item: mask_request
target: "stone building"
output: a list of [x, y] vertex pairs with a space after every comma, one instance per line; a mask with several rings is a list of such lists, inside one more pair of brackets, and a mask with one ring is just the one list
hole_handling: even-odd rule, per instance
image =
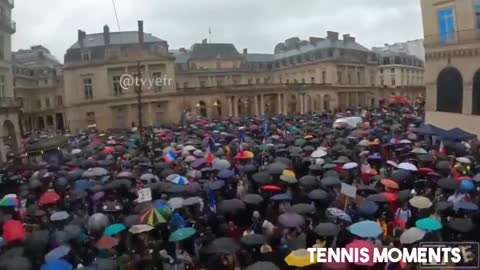
[[50, 51], [42, 46], [33, 46], [27, 50], [20, 50], [13, 53], [13, 71], [15, 96], [21, 102], [22, 106], [20, 122], [24, 132], [28, 132], [47, 129], [54, 130], [61, 130], [65, 128], [65, 122], [63, 101], [64, 97], [63, 80], [63, 67], [59, 61], [50, 53]]
[[[200, 117], [212, 118], [250, 116], [254, 115], [303, 113], [377, 105], [390, 94], [400, 94], [414, 97], [424, 93], [420, 80], [402, 81], [401, 69], [422, 71], [422, 62], [411, 56], [399, 54], [400, 62], [396, 63], [397, 55], [382, 56], [364, 47], [348, 34], [341, 36], [336, 32], [329, 31], [324, 38], [314, 37], [304, 40], [294, 37], [277, 44], [271, 54], [250, 53], [247, 48], [240, 51], [231, 43], [209, 43], [205, 40], [190, 47], [171, 50], [166, 41], [143, 31], [143, 22], [139, 21], [138, 31], [122, 32], [110, 32], [106, 25], [102, 33], [88, 34], [79, 29], [77, 41], [67, 50], [64, 58], [63, 75], [63, 102], [66, 127], [74, 133], [93, 125], [102, 130], [110, 128], [128, 128], [139, 125], [139, 118], [145, 126], [179, 121], [186, 112], [195, 118]], [[385, 69], [398, 68], [398, 84], [380, 84], [380, 65]], [[133, 85], [135, 80], [144, 82], [141, 88]], [[392, 60], [392, 64], [381, 62], [388, 58]], [[139, 111], [139, 95], [141, 107]]]
[[480, 135], [480, 108], [480, 0], [453, 0], [449, 1], [433, 0], [421, 0], [424, 31], [425, 37], [424, 41], [426, 52], [425, 74], [424, 78], [426, 86], [426, 121], [446, 129], [458, 127]]
[[12, 150], [14, 151], [21, 147], [20, 142], [20, 131], [18, 117], [21, 105], [14, 97], [11, 61], [12, 63], [11, 44], [12, 35], [16, 32], [16, 23], [11, 19], [14, 6], [14, 0], [1, 0], [0, 3], [0, 126], [0, 157], [3, 162], [8, 151]]

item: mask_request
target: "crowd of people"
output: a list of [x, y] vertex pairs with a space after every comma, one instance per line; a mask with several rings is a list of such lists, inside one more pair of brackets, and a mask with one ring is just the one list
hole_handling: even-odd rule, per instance
[[[145, 269], [270, 270], [279, 269], [413, 269], [417, 266], [400, 263], [387, 264], [319, 263], [311, 262], [307, 247], [414, 247], [423, 241], [479, 241], [479, 235], [474, 232], [478, 223], [478, 214], [480, 170], [475, 136], [458, 129], [444, 130], [425, 124], [414, 108], [406, 106], [393, 107], [345, 112], [342, 116], [355, 115], [362, 117], [362, 123], [355, 127], [343, 126], [331, 128], [337, 116], [328, 112], [290, 116], [246, 117], [237, 119], [203, 120], [133, 131], [87, 132], [71, 137], [57, 158], [28, 165], [13, 161], [3, 168], [4, 176], [1, 184], [0, 217], [2, 237], [0, 241], [0, 270]], [[345, 191], [343, 187], [355, 187], [357, 192], [353, 195]]]

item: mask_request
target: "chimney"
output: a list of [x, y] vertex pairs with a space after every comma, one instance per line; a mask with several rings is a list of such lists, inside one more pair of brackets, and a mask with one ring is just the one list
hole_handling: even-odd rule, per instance
[[202, 40], [202, 44], [207, 44], [207, 39], [206, 38]]
[[325, 40], [324, 38], [314, 37], [309, 37], [309, 43], [313, 45], [314, 45], [320, 42], [321, 41]]
[[103, 29], [104, 43], [105, 45], [109, 45], [110, 43], [110, 35], [109, 26], [107, 25], [105, 25]]
[[86, 35], [87, 34], [83, 31], [79, 29], [78, 32], [78, 42], [80, 46], [80, 47], [84, 47], [84, 42]]
[[243, 54], [247, 54], [248, 53], [248, 49], [246, 48], [243, 49]]
[[182, 47], [182, 48], [179, 49], [180, 52], [185, 53], [186, 53], [186, 49]]
[[144, 36], [143, 21], [139, 20], [138, 23], [138, 33], [139, 43], [142, 44], [144, 43]]
[[343, 40], [345, 41], [349, 41], [348, 40], [350, 36], [350, 34], [344, 34], [343, 36]]
[[327, 39], [332, 40], [338, 40], [339, 36], [339, 33], [337, 32], [331, 31], [327, 31]]

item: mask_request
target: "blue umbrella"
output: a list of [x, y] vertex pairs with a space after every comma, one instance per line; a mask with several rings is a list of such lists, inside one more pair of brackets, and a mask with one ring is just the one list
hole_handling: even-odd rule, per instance
[[73, 268], [73, 266], [71, 264], [64, 260], [60, 260], [54, 260], [48, 261], [43, 265], [41, 266], [41, 270], [72, 270]]
[[290, 200], [292, 199], [291, 195], [290, 195], [287, 193], [279, 193], [281, 194], [276, 194], [271, 197], [270, 199], [273, 201], [285, 201]]
[[219, 171], [219, 172], [217, 176], [222, 179], [228, 179], [234, 176], [234, 172], [231, 170], [223, 170]]
[[475, 183], [474, 185], [473, 181], [469, 180], [463, 180], [460, 185], [460, 189], [461, 191], [465, 191], [469, 192], [475, 189]]
[[379, 207], [378, 206], [375, 202], [367, 200], [364, 203], [360, 204], [357, 208], [359, 212], [360, 213], [366, 216], [371, 216], [377, 212]]
[[454, 203], [454, 209], [461, 209], [475, 211], [479, 210], [479, 206], [471, 202], [461, 201], [459, 202]]
[[123, 224], [118, 223], [110, 225], [104, 229], [104, 235], [111, 236], [115, 235], [125, 230], [126, 230], [126, 226]]
[[380, 153], [376, 152], [374, 153], [369, 155], [368, 158], [368, 159], [377, 160], [382, 159], [382, 155], [381, 157]]
[[442, 225], [439, 220], [432, 218], [424, 218], [416, 221], [415, 225], [417, 226], [415, 227], [425, 230], [433, 231], [440, 230], [442, 227]]
[[56, 212], [52, 214], [51, 213], [50, 220], [53, 221], [60, 221], [68, 219], [70, 216], [67, 212], [63, 211], [58, 211], [60, 212]]
[[52, 250], [45, 255], [45, 261], [47, 262], [60, 259], [65, 256], [69, 253], [71, 249], [70, 246], [66, 245], [62, 245]]
[[180, 185], [187, 185], [189, 182], [187, 178], [183, 176], [180, 176], [180, 175], [176, 177], [171, 180], [172, 183]]
[[368, 221], [363, 221], [353, 224], [348, 228], [351, 233], [364, 238], [371, 237], [376, 237], [382, 233], [383, 231], [381, 227], [375, 222], [367, 220]]

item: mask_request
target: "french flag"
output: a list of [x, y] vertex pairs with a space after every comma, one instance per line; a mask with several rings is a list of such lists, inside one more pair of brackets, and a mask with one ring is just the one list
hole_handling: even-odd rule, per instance
[[172, 151], [169, 151], [168, 153], [164, 155], [164, 158], [165, 162], [170, 163], [171, 163], [175, 161], [177, 157], [176, 153]]
[[211, 165], [213, 161], [214, 157], [213, 153], [215, 145], [212, 135], [208, 137], [207, 147], [207, 151], [206, 158], [207, 164]]
[[238, 141], [238, 146], [239, 152], [243, 154], [244, 150], [243, 148], [244, 138], [244, 133], [243, 129], [241, 129], [239, 130]]

